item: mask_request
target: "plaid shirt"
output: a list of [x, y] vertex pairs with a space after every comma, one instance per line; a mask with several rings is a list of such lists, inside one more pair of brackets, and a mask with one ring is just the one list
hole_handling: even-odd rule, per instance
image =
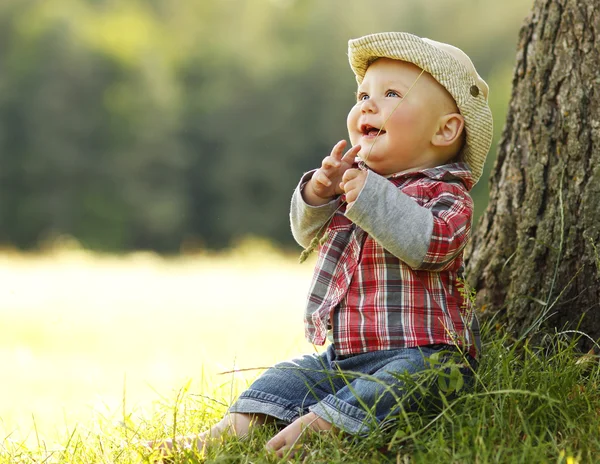
[[[346, 213], [346, 204], [337, 199], [334, 209], [339, 207], [328, 224], [326, 240], [320, 247], [305, 313], [305, 330], [308, 341], [319, 346], [324, 344], [329, 331], [337, 353], [343, 356], [372, 351], [437, 344], [462, 345], [475, 357], [478, 340], [477, 325], [470, 301], [461, 294], [463, 267], [463, 249], [470, 235], [473, 203], [468, 191], [474, 183], [469, 167], [461, 162], [434, 168], [393, 176], [386, 180], [371, 172], [384, 187], [389, 188], [388, 181], [410, 201], [409, 207], [415, 208], [413, 201], [429, 211], [417, 207], [419, 214], [433, 217], [431, 230], [422, 230], [426, 250], [420, 263], [414, 262], [410, 265], [383, 247], [376, 239], [380, 232], [373, 230], [369, 233], [348, 218], [356, 207], [368, 215], [372, 209], [385, 207], [381, 198], [361, 198], [370, 178], [355, 203]], [[394, 217], [382, 226], [388, 235], [411, 225], [397, 221], [405, 216]], [[326, 223], [311, 226], [314, 233]], [[296, 202], [301, 194], [302, 184], [296, 191]], [[386, 209], [381, 217], [389, 217]]]

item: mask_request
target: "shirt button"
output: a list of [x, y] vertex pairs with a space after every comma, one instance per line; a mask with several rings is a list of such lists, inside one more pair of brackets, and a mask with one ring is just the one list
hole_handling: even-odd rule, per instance
[[473, 97], [477, 97], [479, 94], [479, 88], [475, 85], [474, 85], [470, 87], [470, 92]]

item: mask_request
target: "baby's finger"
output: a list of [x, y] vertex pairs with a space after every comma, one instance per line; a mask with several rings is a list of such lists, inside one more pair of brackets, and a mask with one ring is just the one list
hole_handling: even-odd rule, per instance
[[313, 179], [318, 183], [326, 187], [330, 187], [332, 185], [332, 181], [329, 178], [321, 169], [317, 170], [313, 176]]
[[341, 159], [341, 163], [342, 162], [350, 164], [353, 164], [356, 157], [361, 148], [361, 146], [357, 144], [350, 149], [345, 153]]
[[354, 188], [352, 185], [348, 185], [346, 191], [345, 190], [346, 198], [346, 202], [350, 205], [354, 203], [358, 197], [359, 190]]
[[326, 169], [334, 169], [338, 168], [341, 164], [337, 159], [332, 156], [328, 156], [322, 160], [322, 167]]
[[357, 177], [362, 172], [358, 169], [349, 169], [345, 171], [343, 175], [342, 180], [344, 183], [348, 182], [353, 179]]
[[335, 144], [331, 152], [330, 156], [337, 160], [337, 161], [341, 161], [343, 156], [344, 150], [347, 144], [346, 140], [340, 140], [339, 142]]

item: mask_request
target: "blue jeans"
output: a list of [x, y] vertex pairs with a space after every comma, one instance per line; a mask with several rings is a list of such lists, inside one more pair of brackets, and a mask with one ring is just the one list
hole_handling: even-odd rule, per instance
[[[458, 354], [455, 348], [447, 345], [435, 345], [371, 352], [338, 358], [331, 344], [324, 353], [308, 355], [289, 361], [279, 363], [267, 370], [244, 392], [230, 408], [229, 412], [268, 415], [286, 423], [290, 423], [310, 411], [349, 434], [363, 434], [398, 414], [402, 408], [409, 410], [415, 409], [423, 396], [418, 380], [419, 374], [430, 373], [426, 384], [429, 390], [427, 396], [436, 395], [437, 381], [432, 381], [436, 376], [432, 366], [437, 366]], [[463, 364], [460, 370], [466, 385], [470, 385], [476, 362], [467, 354], [467, 363], [460, 357]], [[439, 358], [433, 363], [430, 357], [440, 351]]]

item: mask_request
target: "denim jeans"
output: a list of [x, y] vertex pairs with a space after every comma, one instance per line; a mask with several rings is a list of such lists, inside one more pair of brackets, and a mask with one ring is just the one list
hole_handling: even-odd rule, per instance
[[[310, 411], [349, 434], [363, 434], [394, 416], [403, 408], [407, 410], [415, 409], [423, 396], [423, 390], [415, 387], [419, 374], [429, 373], [427, 384], [429, 390], [427, 396], [435, 396], [438, 382], [432, 380], [437, 377], [432, 366], [437, 366], [458, 354], [455, 348], [447, 345], [435, 345], [371, 352], [338, 358], [331, 344], [324, 353], [308, 355], [278, 364], [267, 370], [245, 390], [230, 408], [229, 412], [269, 415], [287, 424]], [[465, 359], [459, 356], [463, 364], [460, 371], [467, 387], [471, 382], [476, 362], [467, 354]], [[438, 368], [438, 373], [444, 371]]]

